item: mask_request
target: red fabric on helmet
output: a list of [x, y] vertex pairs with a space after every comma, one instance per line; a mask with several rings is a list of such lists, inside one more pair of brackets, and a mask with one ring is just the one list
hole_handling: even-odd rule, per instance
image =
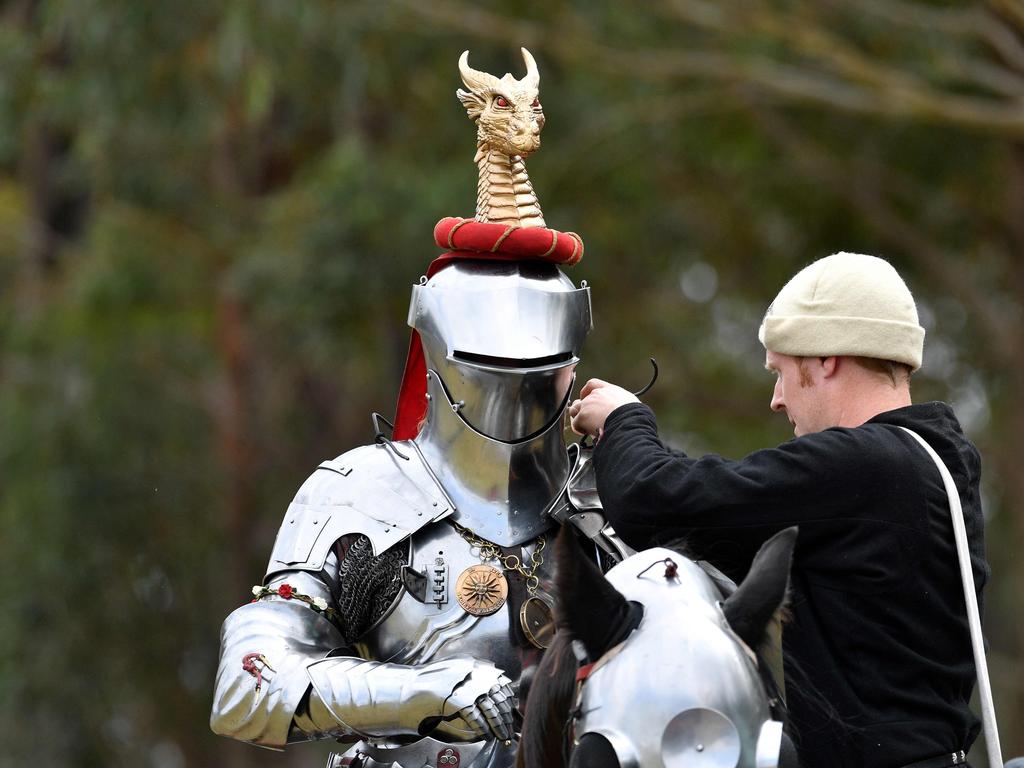
[[[465, 259], [482, 259], [504, 261], [544, 260], [567, 265], [575, 265], [582, 258], [584, 247], [579, 235], [540, 227], [520, 228], [507, 225], [477, 222], [471, 219], [448, 217], [438, 222], [434, 229], [435, 243], [452, 250], [434, 259], [426, 273], [428, 279], [454, 262]], [[427, 412], [426, 386], [426, 364], [419, 333], [413, 328], [405, 369], [397, 403], [393, 440], [411, 440], [417, 435]]]
[[562, 233], [552, 229], [537, 227], [522, 228], [509, 225], [482, 222], [454, 217], [441, 219], [434, 229], [435, 242], [438, 246], [454, 252], [471, 251], [474, 259], [489, 254], [497, 256], [501, 254], [506, 258], [542, 259], [572, 266], [579, 262], [583, 255], [584, 249], [581, 237], [573, 232]]

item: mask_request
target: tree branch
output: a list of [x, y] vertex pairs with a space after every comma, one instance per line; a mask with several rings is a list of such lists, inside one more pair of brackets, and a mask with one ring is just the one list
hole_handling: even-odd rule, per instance
[[[749, 85], [770, 96], [794, 103], [806, 103], [852, 113], [952, 125], [978, 132], [1024, 137], [1024, 103], [938, 91], [907, 72], [880, 67], [819, 29], [786, 33], [847, 77], [836, 77], [809, 66], [785, 64], [763, 55], [742, 58], [715, 51], [669, 49], [628, 50], [604, 44], [576, 25], [554, 38], [532, 23], [517, 21], [452, 0], [440, 0], [427, 4], [415, 4], [407, 0], [399, 0], [410, 12], [438, 24], [490, 39], [520, 39], [545, 48], [549, 56], [565, 58], [587, 57], [593, 66], [618, 75], [657, 81], [698, 78], [715, 82]], [[758, 24], [782, 32], [785, 20], [767, 17]], [[707, 24], [715, 23], [711, 13], [697, 14]]]
[[858, 211], [863, 221], [872, 228], [879, 238], [888, 242], [915, 261], [922, 274], [928, 274], [946, 291], [965, 301], [974, 317], [983, 327], [987, 354], [994, 365], [1005, 366], [1008, 360], [1019, 359], [1021, 329], [996, 311], [991, 300], [973, 281], [962, 260], [951, 257], [887, 204], [884, 192], [866, 183], [870, 176], [855, 167], [845, 166], [835, 161], [806, 135], [781, 118], [776, 112], [751, 105], [764, 131], [790, 153], [795, 163], [818, 181], [827, 183], [832, 190]]
[[1001, 18], [1012, 23], [1015, 28], [1019, 31], [1024, 29], [1024, 4], [1019, 0], [989, 0], [987, 5]]

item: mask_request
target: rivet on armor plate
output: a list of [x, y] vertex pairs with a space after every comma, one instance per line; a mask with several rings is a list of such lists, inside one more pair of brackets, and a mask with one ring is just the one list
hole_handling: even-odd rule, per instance
[[490, 565], [482, 564], [469, 567], [462, 572], [456, 582], [455, 591], [457, 599], [462, 608], [472, 615], [479, 616], [489, 615], [500, 609], [507, 599], [508, 583], [503, 573]]
[[437, 762], [439, 767], [444, 765], [444, 768], [457, 768], [460, 764], [460, 755], [458, 751], [452, 748], [446, 748], [439, 752]]

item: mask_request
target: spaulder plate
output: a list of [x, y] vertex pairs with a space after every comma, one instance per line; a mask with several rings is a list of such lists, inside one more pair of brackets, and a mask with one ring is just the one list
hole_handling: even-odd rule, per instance
[[579, 448], [575, 463], [572, 469], [566, 490], [573, 507], [578, 510], [603, 509], [603, 505], [597, 491], [596, 475], [592, 460], [593, 448]]
[[428, 524], [452, 514], [453, 506], [424, 463], [415, 445], [407, 441], [392, 443], [401, 456], [390, 446], [379, 444], [357, 447], [332, 460], [324, 461], [302, 485], [286, 511], [267, 567], [267, 576], [285, 570], [320, 571], [335, 541], [347, 534], [363, 534], [370, 539], [374, 553], [378, 554], [407, 538]]

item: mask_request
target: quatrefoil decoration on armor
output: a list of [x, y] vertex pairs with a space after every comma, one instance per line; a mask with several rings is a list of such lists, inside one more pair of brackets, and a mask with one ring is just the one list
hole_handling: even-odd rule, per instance
[[483, 564], [469, 567], [461, 573], [456, 582], [455, 591], [459, 603], [465, 611], [476, 616], [490, 615], [500, 609], [507, 599], [508, 589], [507, 580], [501, 571], [489, 565]]

